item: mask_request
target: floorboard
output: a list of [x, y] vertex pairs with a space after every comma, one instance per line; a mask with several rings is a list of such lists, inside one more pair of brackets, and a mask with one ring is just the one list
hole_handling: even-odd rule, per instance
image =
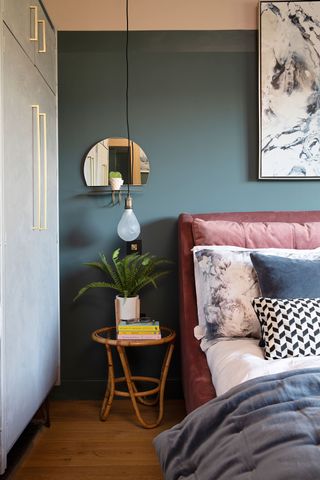
[[[148, 430], [138, 426], [129, 400], [115, 400], [109, 417], [106, 422], [100, 422], [99, 417], [100, 403], [95, 401], [55, 401], [51, 403], [51, 428], [41, 427], [10, 476], [10, 480], [121, 480], [159, 480], [163, 478], [152, 443], [153, 438], [162, 431], [181, 421], [185, 415], [184, 402], [179, 400], [168, 400], [165, 404], [165, 413], [163, 422], [158, 428]], [[155, 417], [155, 407], [143, 407], [142, 411], [146, 419], [150, 421]]]

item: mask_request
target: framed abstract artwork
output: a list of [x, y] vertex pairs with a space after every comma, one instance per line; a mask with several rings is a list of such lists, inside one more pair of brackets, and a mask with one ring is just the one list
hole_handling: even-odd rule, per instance
[[259, 148], [259, 179], [320, 179], [320, 1], [277, 1], [273, 2], [261, 1], [259, 8], [260, 12], [259, 39]]

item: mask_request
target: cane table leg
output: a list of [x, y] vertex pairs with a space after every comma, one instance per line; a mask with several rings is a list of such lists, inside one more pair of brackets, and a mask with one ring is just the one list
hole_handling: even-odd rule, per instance
[[109, 415], [114, 395], [115, 387], [114, 371], [112, 355], [111, 349], [109, 345], [106, 345], [107, 356], [108, 364], [108, 380], [105, 394], [100, 412], [100, 420], [105, 421]]
[[[164, 411], [163, 407], [164, 393], [166, 380], [174, 347], [174, 344], [170, 344], [167, 348], [161, 371], [161, 375], [158, 392], [159, 392], [159, 413], [155, 423], [148, 423], [142, 418], [137, 400], [142, 399], [142, 398], [146, 392], [138, 392], [133, 379], [128, 362], [124, 347], [120, 346], [117, 346], [117, 350], [121, 361], [130, 397], [136, 416], [140, 423], [145, 428], [154, 428], [159, 425], [162, 420]], [[141, 403], [150, 404], [156, 403], [152, 400], [149, 402], [144, 399]], [[149, 377], [141, 377], [141, 380], [146, 379]]]
[[164, 399], [164, 394], [167, 376], [174, 348], [174, 344], [172, 343], [167, 346], [167, 348], [166, 353], [163, 362], [161, 372], [160, 382], [159, 401], [159, 414], [157, 426], [162, 420], [164, 411], [164, 407], [163, 403]]
[[[139, 403], [140, 403], [147, 406], [152, 406], [157, 404], [159, 399], [159, 394], [157, 394], [156, 398], [151, 400], [147, 400], [145, 397], [139, 396], [136, 397]], [[128, 373], [132, 381], [132, 385], [135, 392], [136, 393], [138, 393], [138, 389], [134, 381], [133, 382], [133, 377], [131, 371], [130, 365], [128, 361], [126, 351], [124, 347], [123, 350], [123, 357], [125, 362], [126, 362]]]
[[146, 397], [137, 397], [138, 401], [142, 404], [146, 406], [154, 406], [158, 404], [159, 402], [159, 393], [158, 393], [155, 398], [150, 400], [146, 399]]

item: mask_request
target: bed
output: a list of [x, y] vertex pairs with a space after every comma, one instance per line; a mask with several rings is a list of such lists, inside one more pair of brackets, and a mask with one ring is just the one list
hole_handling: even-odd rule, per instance
[[[213, 480], [218, 479], [259, 479], [270, 478], [270, 467], [277, 465], [272, 479], [315, 479], [320, 477], [320, 357], [294, 359], [274, 361], [275, 369], [261, 369], [261, 365], [267, 363], [262, 354], [258, 339], [249, 338], [227, 342], [216, 343], [210, 348], [201, 350], [194, 331], [198, 324], [198, 317], [192, 248], [196, 245], [233, 245], [240, 248], [261, 249], [291, 249], [300, 252], [320, 247], [320, 211], [301, 211], [297, 212], [252, 212], [189, 214], [180, 214], [179, 221], [180, 308], [180, 330], [183, 386], [186, 408], [188, 415], [182, 423], [155, 439], [155, 445], [166, 479], [170, 480], [181, 479]], [[243, 360], [255, 358], [254, 373], [241, 377], [241, 367], [233, 376], [226, 368], [228, 360], [236, 355], [232, 368]], [[299, 433], [290, 431], [291, 425], [299, 425]], [[265, 437], [261, 439], [261, 430], [265, 430]], [[283, 438], [278, 445], [275, 439]]]

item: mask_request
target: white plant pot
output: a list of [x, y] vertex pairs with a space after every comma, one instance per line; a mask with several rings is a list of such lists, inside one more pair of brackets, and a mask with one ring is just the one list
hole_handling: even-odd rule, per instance
[[113, 191], [119, 191], [124, 182], [122, 178], [110, 178], [110, 184]]
[[131, 320], [140, 318], [140, 301], [139, 296], [134, 297], [130, 297], [124, 298], [125, 297], [116, 296], [115, 303], [116, 321], [117, 325], [121, 320]]

